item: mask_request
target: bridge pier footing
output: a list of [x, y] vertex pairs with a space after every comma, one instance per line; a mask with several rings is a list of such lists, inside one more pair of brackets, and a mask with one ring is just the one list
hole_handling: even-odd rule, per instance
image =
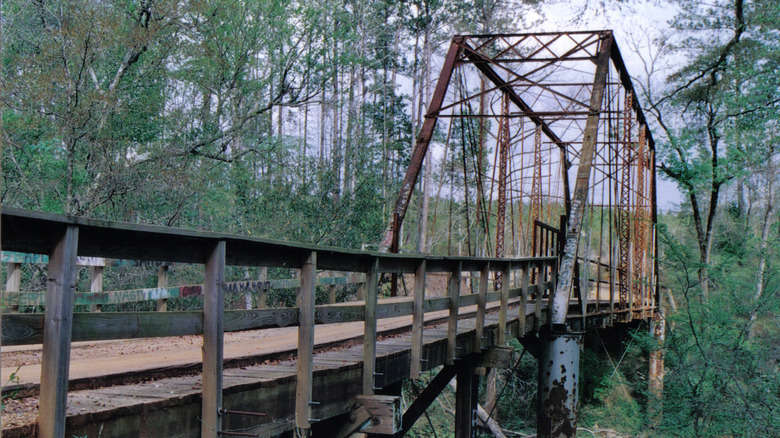
[[541, 343], [541, 353], [538, 359], [539, 365], [537, 428], [537, 437], [574, 437], [576, 433], [577, 407], [577, 390], [579, 374], [579, 364], [580, 352], [583, 340], [583, 333], [571, 331], [567, 325], [556, 324], [540, 333]]

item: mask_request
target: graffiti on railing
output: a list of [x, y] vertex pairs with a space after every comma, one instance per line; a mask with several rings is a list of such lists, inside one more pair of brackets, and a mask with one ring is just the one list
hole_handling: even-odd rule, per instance
[[[167, 265], [171, 265], [171, 263], [160, 261], [121, 259], [108, 259], [97, 257], [77, 257], [77, 266], [102, 267], [155, 267]], [[0, 262], [5, 263], [34, 264], [48, 264], [49, 259], [48, 255], [8, 251], [3, 251], [0, 255]]]
[[[98, 304], [117, 304], [155, 300], [198, 296], [202, 295], [202, 285], [187, 285], [183, 286], [148, 288], [90, 293], [76, 293], [74, 303], [87, 305]], [[279, 280], [226, 282], [224, 286], [224, 293], [249, 293], [262, 291], [266, 292], [273, 289], [292, 289], [300, 286], [300, 279], [277, 279]], [[36, 306], [45, 305], [46, 296], [45, 292], [3, 292], [3, 305], [16, 306]], [[341, 285], [362, 283], [365, 279], [360, 274], [346, 277], [323, 277], [317, 279], [317, 286]]]

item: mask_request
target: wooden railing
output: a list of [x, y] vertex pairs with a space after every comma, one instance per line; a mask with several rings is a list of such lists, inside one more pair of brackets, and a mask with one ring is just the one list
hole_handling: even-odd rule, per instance
[[[170, 286], [159, 283], [167, 283], [167, 270], [169, 264], [161, 262], [149, 262], [149, 266], [159, 266], [158, 277], [158, 287], [104, 291], [102, 283], [103, 275], [102, 269], [96, 270], [105, 266], [138, 266], [143, 264], [138, 261], [120, 260], [88, 259], [90, 264], [85, 263], [85, 258], [79, 258], [78, 265], [91, 267], [91, 292], [82, 292], [76, 291], [74, 304], [97, 306], [123, 304], [191, 297], [202, 296], [203, 284], [195, 284]], [[2, 293], [2, 303], [5, 311], [28, 307], [41, 306], [45, 305], [45, 292], [22, 291], [20, 284], [22, 262], [12, 261], [6, 263], [7, 280], [5, 289]], [[224, 283], [226, 294], [257, 294], [257, 308], [265, 308], [267, 304], [266, 300], [268, 292], [274, 290], [286, 290], [298, 288], [301, 282], [299, 278], [287, 278], [283, 279], [234, 281]], [[319, 276], [316, 281], [317, 286], [327, 286], [329, 290], [329, 303], [336, 303], [333, 288], [350, 284], [363, 285], [365, 281], [364, 274], [345, 276]], [[3, 260], [25, 260], [25, 263], [48, 264], [48, 256], [43, 255], [2, 252]], [[100, 264], [92, 264], [97, 260]]]
[[[554, 272], [556, 258], [502, 259], [383, 254], [283, 242], [223, 234], [100, 221], [6, 208], [2, 211], [2, 250], [48, 255], [48, 278], [44, 314], [5, 314], [2, 321], [2, 341], [4, 345], [43, 343], [39, 420], [41, 436], [60, 436], [64, 433], [70, 342], [203, 334], [203, 375], [202, 436], [215, 437], [220, 428], [219, 410], [222, 404], [223, 333], [227, 331], [251, 330], [298, 325], [298, 373], [296, 407], [297, 427], [310, 428], [314, 325], [355, 321], [364, 322], [363, 393], [374, 394], [377, 319], [412, 315], [411, 377], [419, 377], [422, 351], [423, 316], [425, 312], [449, 310], [446, 361], [452, 365], [457, 357], [455, 345], [460, 308], [476, 305], [476, 342], [481, 341], [487, 303], [499, 301], [499, 342], [505, 342], [508, 303], [517, 296], [523, 309], [532, 292], [537, 296], [537, 313], [541, 314], [543, 294], [551, 300], [554, 293], [535, 293], [553, 288], [549, 278], [540, 284], [531, 285], [530, 271]], [[205, 267], [202, 287], [203, 312], [137, 312], [73, 313], [78, 256], [201, 264]], [[225, 265], [295, 268], [300, 270], [296, 308], [225, 310]], [[365, 273], [365, 301], [314, 306], [318, 270]], [[381, 272], [414, 275], [414, 296], [412, 300], [380, 302], [378, 284]], [[488, 279], [492, 272], [501, 272], [504, 279], [519, 279], [520, 287], [511, 288], [510, 281], [503, 281], [501, 291], [488, 292], [488, 281], [480, 281], [479, 293], [461, 295], [461, 275], [479, 272], [479, 279]], [[447, 297], [425, 298], [425, 278], [427, 273], [449, 273]], [[524, 328], [525, 310], [517, 313]]]

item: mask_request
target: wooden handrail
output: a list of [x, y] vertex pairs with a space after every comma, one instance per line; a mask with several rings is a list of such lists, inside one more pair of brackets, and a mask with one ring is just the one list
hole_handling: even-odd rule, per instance
[[35, 254], [50, 254], [66, 226], [77, 226], [79, 230], [78, 256], [100, 258], [175, 263], [205, 263], [213, 246], [220, 241], [226, 241], [226, 265], [300, 268], [305, 257], [311, 250], [318, 253], [318, 270], [353, 272], [367, 272], [374, 258], [379, 259], [379, 273], [414, 273], [423, 259], [427, 262], [427, 272], [451, 272], [457, 263], [461, 264], [462, 271], [480, 271], [486, 262], [491, 262], [491, 270], [498, 271], [507, 265], [515, 269], [520, 268], [522, 264], [534, 260], [551, 260], [555, 258], [501, 258], [390, 254], [297, 243], [220, 233], [117, 222], [101, 221], [79, 217], [65, 216], [8, 207], [2, 207], [2, 246], [3, 250]]

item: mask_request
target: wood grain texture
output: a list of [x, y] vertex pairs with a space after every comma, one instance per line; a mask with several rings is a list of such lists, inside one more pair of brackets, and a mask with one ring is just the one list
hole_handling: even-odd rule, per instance
[[201, 438], [217, 438], [222, 426], [221, 416], [219, 412], [222, 406], [223, 368], [224, 334], [224, 284], [226, 243], [222, 241], [217, 243], [205, 266], [204, 287], [203, 332], [202, 406], [201, 415], [202, 419]]
[[397, 396], [379, 395], [358, 395], [357, 402], [367, 409], [370, 414], [372, 421], [368, 422], [360, 431], [368, 434], [387, 435], [393, 435], [401, 429], [402, 414], [401, 401], [401, 397]]
[[528, 300], [529, 290], [528, 292], [529, 274], [529, 265], [527, 264], [522, 268], [521, 285], [521, 303], [518, 314], [519, 328], [518, 337], [523, 337], [526, 332], [526, 311]]
[[366, 277], [366, 288], [364, 326], [363, 357], [363, 394], [370, 395], [374, 393], [374, 377], [376, 362], [377, 308], [379, 271], [379, 260], [375, 259]]
[[[537, 288], [536, 287], [535, 292], [534, 331], [538, 331], [540, 327], [542, 314], [542, 305], [543, 289]], [[536, 263], [529, 263], [529, 277], [531, 270], [538, 269]], [[524, 273], [523, 282], [528, 283], [529, 281], [526, 277], [525, 271]], [[530, 287], [525, 287], [522, 289], [527, 289], [529, 294], [532, 293], [532, 289]], [[542, 281], [536, 280], [540, 283]], [[539, 277], [537, 274], [537, 280]]]
[[301, 286], [297, 298], [299, 310], [298, 349], [296, 364], [296, 397], [295, 402], [296, 426], [303, 429], [309, 429], [311, 425], [311, 408], [313, 381], [313, 371], [315, 316], [315, 303], [317, 256], [317, 252], [311, 252], [306, 259], [301, 268]]
[[[157, 288], [166, 288], [168, 285], [168, 276], [169, 266], [165, 265], [158, 267]], [[167, 298], [162, 297], [162, 298], [157, 299], [156, 308], [158, 312], [163, 312], [167, 311]]]
[[510, 279], [511, 268], [507, 265], [502, 270], [502, 281], [500, 295], [499, 323], [498, 342], [499, 345], [504, 345], [507, 341], [507, 313], [509, 297]]
[[[21, 263], [16, 262], [7, 263], [7, 275], [5, 291], [10, 292], [19, 292], [21, 284]], [[0, 303], [3, 306], [8, 306], [11, 312], [18, 311], [18, 305], [9, 305], [4, 298]]]
[[39, 438], [62, 438], [65, 433], [68, 379], [69, 375], [71, 332], [73, 320], [73, 306], [76, 277], [76, 260], [79, 231], [77, 227], [67, 226], [49, 259], [45, 321], [43, 328], [43, 341], [39, 409]]
[[[195, 335], [201, 334], [203, 330], [203, 312], [130, 312], [108, 313], [74, 313], [73, 318], [72, 341], [88, 341]], [[271, 308], [255, 310], [229, 310], [224, 312], [224, 331], [228, 332], [294, 326], [298, 324], [299, 313], [297, 308]], [[44, 314], [6, 314], [2, 320], [2, 345], [21, 345], [40, 344], [43, 339], [43, 328]], [[332, 305], [320, 305], [315, 307], [315, 324], [323, 324], [364, 321], [364, 309], [361, 302]], [[399, 302], [378, 302], [377, 307], [377, 319], [382, 319], [410, 315], [413, 310], [413, 301]], [[449, 309], [450, 298], [446, 297], [425, 299], [422, 305], [425, 313]], [[459, 307], [476, 304], [478, 294], [472, 294], [460, 297]], [[487, 303], [498, 300], [499, 294], [488, 292]], [[512, 289], [508, 298], [514, 298], [514, 293], [519, 293], [519, 289]]]
[[475, 325], [475, 333], [474, 342], [472, 347], [472, 351], [477, 352], [481, 351], [482, 347], [482, 339], [484, 332], [484, 325], [487, 300], [488, 286], [488, 282], [490, 271], [490, 263], [487, 261], [480, 272], [479, 291], [478, 295], [477, 310]]
[[456, 357], [456, 344], [458, 317], [459, 304], [461, 284], [461, 266], [459, 262], [452, 272], [448, 282], [449, 313], [447, 331], [447, 345], [445, 363], [448, 365], [453, 365]]
[[423, 305], [425, 298], [426, 267], [427, 263], [424, 259], [418, 267], [415, 274], [414, 284], [413, 307], [412, 316], [413, 314], [412, 332], [410, 362], [410, 379], [417, 379], [420, 377], [422, 356], [423, 334], [423, 318], [424, 314]]
[[[90, 269], [90, 293], [96, 294], [103, 292], [104, 268], [103, 266], [92, 266]], [[100, 304], [92, 304], [90, 308], [90, 312], [100, 312], [102, 309]]]
[[[167, 263], [205, 263], [217, 241], [227, 242], [226, 264], [233, 265], [299, 268], [310, 251], [318, 251], [318, 268], [325, 270], [365, 272], [378, 258], [382, 272], [400, 272], [413, 273], [423, 258], [428, 259], [428, 272], [451, 272], [455, 264], [464, 264], [463, 270], [479, 270], [485, 261], [489, 261], [497, 267], [519, 263], [530, 258], [503, 259], [389, 254], [295, 243], [218, 233], [138, 224], [123, 223], [69, 216], [6, 207], [2, 211], [2, 226], [6, 232], [1, 235], [3, 249], [32, 254], [47, 254], [51, 252], [68, 226], [78, 226], [80, 235], [79, 256], [140, 261], [154, 261], [156, 266], [161, 260]], [[536, 260], [554, 261], [553, 257]]]

